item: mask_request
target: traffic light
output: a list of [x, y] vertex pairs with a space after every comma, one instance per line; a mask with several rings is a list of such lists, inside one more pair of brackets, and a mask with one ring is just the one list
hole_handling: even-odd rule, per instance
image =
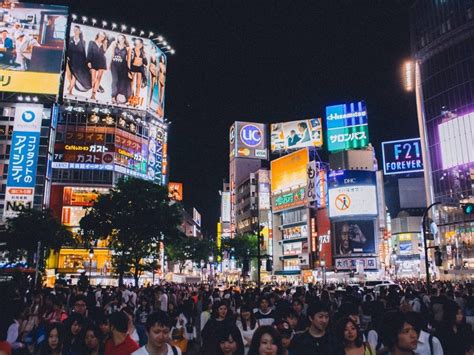
[[267, 272], [271, 272], [273, 269], [272, 263], [272, 259], [268, 258], [266, 261], [266, 270]]
[[440, 247], [436, 247], [434, 255], [435, 261], [435, 265], [438, 266], [442, 266], [443, 262], [442, 253], [439, 248]]
[[465, 203], [461, 205], [465, 214], [469, 216], [474, 214], [474, 203]]

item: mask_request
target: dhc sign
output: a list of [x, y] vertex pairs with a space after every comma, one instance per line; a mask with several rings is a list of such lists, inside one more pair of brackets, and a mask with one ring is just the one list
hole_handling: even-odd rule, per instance
[[253, 124], [247, 124], [241, 128], [240, 134], [241, 142], [250, 147], [255, 147], [259, 145], [262, 141], [263, 136], [262, 132], [259, 127]]
[[420, 138], [415, 138], [413, 139], [409, 139], [385, 142], [382, 143], [383, 163], [385, 175], [404, 174], [408, 173], [423, 172], [423, 163], [421, 151], [421, 142]]

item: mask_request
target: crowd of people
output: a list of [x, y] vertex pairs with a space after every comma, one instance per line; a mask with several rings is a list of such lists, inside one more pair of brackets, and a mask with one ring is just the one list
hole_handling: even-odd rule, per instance
[[231, 285], [219, 288], [206, 284], [162, 284], [158, 286], [130, 287], [73, 286], [58, 284], [53, 288], [34, 290], [11, 284], [0, 292], [3, 298], [0, 321], [0, 354], [53, 354], [57, 355], [98, 354], [114, 355], [179, 354], [297, 355], [314, 354], [412, 354], [457, 355], [474, 354], [474, 284], [435, 283], [428, 291], [420, 282], [408, 282], [375, 291], [358, 286], [309, 284], [304, 286], [280, 285], [265, 286], [261, 289]]

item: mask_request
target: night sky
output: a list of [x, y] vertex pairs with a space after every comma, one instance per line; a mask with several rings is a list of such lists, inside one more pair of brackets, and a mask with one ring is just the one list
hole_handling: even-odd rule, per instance
[[204, 230], [213, 235], [220, 208], [219, 190], [224, 178], [228, 179], [228, 129], [235, 120], [267, 123], [323, 116], [325, 105], [365, 99], [367, 105], [370, 136], [381, 165], [381, 141], [417, 137], [418, 132], [414, 94], [404, 93], [401, 83], [401, 65], [410, 54], [409, 11], [412, 0], [314, 0], [310, 1], [276, 0], [213, 0], [92, 1], [62, 0], [49, 3], [70, 5], [73, 13], [97, 18], [98, 23], [104, 20], [162, 34], [176, 50], [177, 54], [168, 58], [166, 97], [166, 115], [172, 123], [169, 139], [171, 181], [184, 182], [184, 203], [188, 210], [194, 206], [202, 213]]

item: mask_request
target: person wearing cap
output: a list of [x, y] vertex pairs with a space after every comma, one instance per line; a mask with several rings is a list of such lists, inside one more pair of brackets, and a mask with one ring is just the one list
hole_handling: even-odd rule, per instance
[[328, 324], [329, 326], [329, 308], [324, 304], [320, 302], [315, 302], [308, 307], [307, 316], [311, 326], [304, 332], [295, 336], [291, 342], [290, 349], [291, 353], [300, 355], [325, 354], [332, 354], [335, 347], [332, 335], [329, 331]]
[[15, 44], [17, 56], [16, 57], [16, 62], [19, 66], [18, 70], [28, 70], [32, 57], [32, 48], [36, 46], [40, 46], [37, 40], [30, 36], [25, 34], [23, 31], [18, 31], [16, 34], [16, 44]]
[[283, 355], [287, 355], [291, 354], [289, 349], [291, 344], [291, 342], [294, 336], [294, 332], [287, 321], [284, 320], [280, 320], [275, 322], [274, 326], [278, 332], [281, 337], [282, 344], [284, 351], [283, 350]]

